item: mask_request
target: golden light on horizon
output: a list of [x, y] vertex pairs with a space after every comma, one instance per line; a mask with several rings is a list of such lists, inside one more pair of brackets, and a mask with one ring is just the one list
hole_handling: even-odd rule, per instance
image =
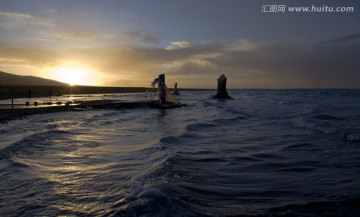
[[60, 67], [57, 67], [51, 70], [50, 72], [54, 77], [56, 80], [71, 85], [91, 85], [91, 79], [93, 76], [91, 71], [85, 68], [75, 67], [69, 67], [64, 66]]

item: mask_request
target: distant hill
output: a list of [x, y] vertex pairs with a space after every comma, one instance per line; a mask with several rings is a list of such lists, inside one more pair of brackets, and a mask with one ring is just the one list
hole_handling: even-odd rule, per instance
[[21, 76], [8, 73], [7, 73], [0, 71], [0, 86], [7, 86], [11, 85], [20, 86], [63, 86], [67, 85], [67, 84], [53, 80], [32, 76]]
[[51, 91], [52, 96], [58, 96], [70, 94], [100, 94], [123, 93], [132, 93], [145, 92], [147, 88], [141, 87], [107, 87], [85, 86], [77, 85], [73, 86], [53, 80], [32, 76], [21, 76], [7, 73], [0, 71], [0, 100], [4, 100], [14, 98], [30, 98], [30, 91], [31, 93], [31, 98], [40, 97], [48, 97]]

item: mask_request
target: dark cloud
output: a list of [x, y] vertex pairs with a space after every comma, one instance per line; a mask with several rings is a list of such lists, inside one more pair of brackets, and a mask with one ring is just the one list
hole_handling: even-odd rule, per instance
[[83, 25], [76, 24], [76, 22], [65, 22], [57, 20], [47, 19], [23, 13], [0, 11], [0, 29], [7, 30], [13, 29], [21, 30], [25, 30], [24, 35], [28, 35], [31, 38], [39, 40], [55, 41], [55, 43], [62, 42], [71, 42], [75, 44], [84, 43], [92, 43], [96, 42], [102, 44], [110, 44], [116, 41], [123, 41], [123, 44], [128, 43], [132, 43], [159, 44], [160, 42], [161, 34], [147, 29], [131, 29], [122, 31], [110, 30], [109, 29], [105, 30], [101, 28], [88, 28]]
[[320, 42], [320, 46], [336, 44], [340, 44], [354, 42], [360, 42], [360, 33], [356, 34], [354, 34], [341, 37], [331, 40], [321, 43]]
[[121, 41], [122, 43], [127, 42], [138, 42], [146, 44], [160, 44], [160, 34], [152, 33], [154, 32], [144, 30], [134, 31], [126, 31], [118, 32], [106, 31], [106, 32], [98, 30], [93, 30], [82, 27], [69, 27], [64, 30], [60, 32], [55, 33], [45, 32], [41, 32], [41, 31], [37, 33], [39, 37], [49, 40], [56, 41], [72, 43], [77, 43], [75, 44], [83, 43], [94, 44], [92, 43], [109, 44]]
[[142, 31], [131, 31], [123, 32], [119, 34], [119, 38], [124, 37], [128, 39], [134, 39], [138, 40], [142, 42], [154, 44], [158, 44], [160, 43], [160, 39], [158, 35], [155, 33], [148, 31], [144, 30]]
[[[193, 51], [189, 53], [187, 57], [179, 60], [173, 60], [174, 66], [176, 73], [183, 74], [201, 74], [205, 76], [213, 75], [217, 72], [220, 73], [224, 72], [234, 79], [232, 85], [238, 88], [313, 88], [360, 88], [360, 63], [358, 60], [360, 56], [360, 46], [356, 45], [349, 45], [347, 46], [335, 44], [324, 47], [303, 48], [286, 46], [281, 44], [273, 43], [264, 44], [253, 42], [248, 42], [229, 42], [210, 44], [205, 44], [198, 47], [202, 52]], [[181, 52], [185, 52], [183, 48]]]
[[266, 44], [247, 51], [241, 51], [224, 53], [224, 55], [213, 60], [215, 65], [219, 66], [219, 68], [228, 68], [226, 69], [240, 79], [246, 79], [248, 83], [242, 83], [247, 87], [294, 88], [335, 88], [360, 87], [360, 83], [356, 81], [360, 80], [360, 62], [355, 60], [360, 57], [360, 51], [359, 46], [333, 46], [318, 48], [299, 48], [289, 47], [278, 44]]

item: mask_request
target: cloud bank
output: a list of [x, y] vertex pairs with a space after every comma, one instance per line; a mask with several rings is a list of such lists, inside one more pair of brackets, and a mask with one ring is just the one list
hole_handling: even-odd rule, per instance
[[57, 66], [65, 61], [76, 61], [92, 69], [97, 73], [103, 74], [104, 79], [101, 84], [113, 86], [147, 86], [158, 74], [165, 73], [169, 83], [178, 82], [180, 87], [205, 88], [216, 88], [216, 78], [224, 72], [228, 78], [228, 88], [360, 88], [360, 46], [356, 36], [345, 36], [326, 43], [322, 42], [313, 47], [303, 48], [275, 43], [258, 42], [244, 39], [216, 42], [205, 42], [191, 43], [184, 41], [173, 42], [164, 48], [156, 47], [124, 46], [116, 46], [97, 48], [90, 48], [74, 49], [58, 52], [38, 47], [29, 47], [25, 48], [10, 44], [0, 44], [0, 68], [6, 64], [14, 61], [40, 68], [45, 67]]
[[21, 37], [20, 33], [33, 40], [39, 40], [56, 43], [68, 43], [70, 47], [74, 45], [85, 44], [93, 45], [95, 43], [106, 44], [113, 43], [116, 41], [123, 41], [123, 43], [132, 43], [155, 44], [159, 44], [161, 36], [159, 33], [144, 29], [136, 29], [138, 30], [131, 29], [119, 31], [109, 30], [104, 30], [100, 28], [92, 28], [81, 26], [71, 23], [65, 23], [59, 20], [48, 19], [23, 13], [0, 11], [0, 29], [7, 31], [14, 31], [18, 37]]
[[14, 28], [20, 25], [42, 26], [54, 26], [54, 22], [52, 20], [39, 17], [36, 17], [29, 14], [20, 13], [14, 12], [8, 12], [0, 11], [0, 19], [2, 20], [1, 25], [1, 27], [8, 28]]

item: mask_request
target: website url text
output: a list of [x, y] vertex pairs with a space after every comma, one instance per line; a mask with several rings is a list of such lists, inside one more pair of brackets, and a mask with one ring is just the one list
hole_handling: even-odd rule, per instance
[[355, 11], [355, 8], [350, 6], [346, 7], [339, 7], [329, 6], [325, 5], [319, 6], [312, 5], [311, 7], [309, 6], [296, 6], [276, 5], [262, 5], [261, 13], [283, 13], [287, 12], [292, 13], [351, 13]]

